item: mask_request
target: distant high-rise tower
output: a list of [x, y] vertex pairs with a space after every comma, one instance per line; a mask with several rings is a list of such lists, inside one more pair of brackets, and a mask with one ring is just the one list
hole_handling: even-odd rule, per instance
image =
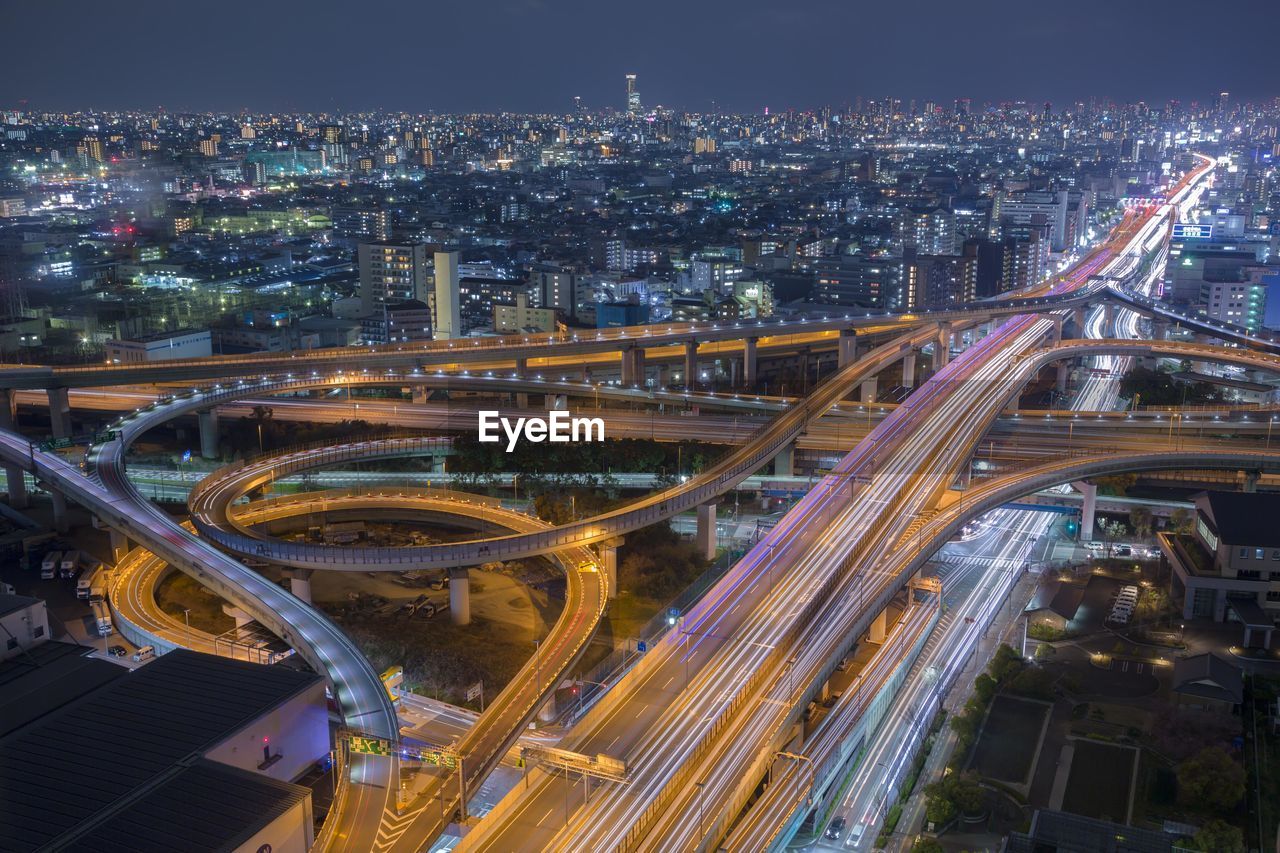
[[639, 92], [636, 89], [637, 74], [626, 74], [627, 92], [627, 112], [633, 115], [639, 114], [642, 110]]
[[461, 300], [458, 267], [459, 252], [436, 252], [434, 258], [434, 338], [438, 340], [452, 338], [461, 336], [460, 304]]

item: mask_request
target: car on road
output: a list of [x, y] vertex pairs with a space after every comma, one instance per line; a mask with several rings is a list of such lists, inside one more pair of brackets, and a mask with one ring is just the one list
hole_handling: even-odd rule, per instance
[[108, 648], [108, 654], [112, 657], [124, 658], [127, 654], [127, 649], [123, 646], [117, 645], [113, 645]]
[[837, 816], [828, 826], [824, 836], [828, 839], [838, 840], [843, 832], [846, 821], [843, 816]]

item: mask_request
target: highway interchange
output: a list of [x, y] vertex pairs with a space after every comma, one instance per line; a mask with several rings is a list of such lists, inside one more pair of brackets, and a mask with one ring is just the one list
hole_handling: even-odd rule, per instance
[[[1275, 343], [1230, 329], [1200, 328], [1241, 348], [1143, 339], [1136, 312], [1088, 305], [1116, 301], [1167, 322], [1168, 312], [1146, 300], [1150, 280], [1133, 281], [1140, 256], [1162, 251], [1171, 219], [1211, 171], [1206, 159], [1160, 205], [1128, 213], [1107, 239], [1042, 291], [978, 307], [897, 317], [828, 317], [784, 324], [683, 325], [369, 349], [360, 359], [369, 369], [341, 375], [350, 354], [226, 357], [160, 365], [0, 369], [11, 403], [31, 403], [32, 389], [48, 388], [55, 433], [70, 431], [64, 406], [111, 411], [142, 403], [85, 455], [85, 471], [8, 430], [0, 431], [2, 461], [77, 502], [141, 547], [125, 557], [116, 595], [158, 631], [175, 629], [147, 609], [145, 589], [165, 563], [189, 573], [272, 631], [329, 680], [346, 728], [397, 743], [402, 725], [377, 676], [350, 641], [322, 614], [211, 544], [265, 555], [273, 562], [304, 568], [392, 571], [421, 566], [455, 566], [555, 553], [570, 580], [566, 605], [537, 665], [540, 676], [517, 678], [481, 717], [458, 725], [452, 747], [463, 759], [463, 773], [436, 776], [423, 795], [401, 803], [399, 758], [353, 754], [318, 846], [336, 850], [420, 850], [450, 832], [462, 781], [472, 791], [510, 750], [561, 674], [569, 672], [604, 610], [609, 579], [590, 547], [712, 502], [796, 446], [842, 456], [799, 502], [563, 736], [560, 748], [627, 759], [626, 784], [535, 770], [482, 820], [470, 820], [458, 849], [704, 849], [731, 837], [745, 849], [762, 839], [733, 824], [817, 688], [910, 578], [965, 522], [988, 510], [993, 562], [961, 561], [943, 573], [943, 594], [954, 614], [942, 622], [914, 667], [930, 677], [908, 677], [872, 746], [883, 760], [862, 762], [836, 809], [869, 826], [918, 737], [918, 721], [932, 710], [1011, 584], [1015, 567], [1046, 528], [1043, 517], [997, 507], [1036, 489], [1115, 470], [1191, 466], [1274, 471], [1269, 412], [1233, 424], [1230, 438], [1195, 436], [1156, 413], [1114, 414], [1118, 381], [1134, 355], [1198, 359], [1276, 372]], [[734, 446], [709, 469], [603, 515], [547, 528], [518, 513], [491, 507], [484, 523], [513, 531], [448, 545], [344, 554], [330, 546], [277, 547], [251, 530], [254, 521], [316, 497], [231, 507], [261, 484], [317, 465], [309, 454], [217, 474], [197, 486], [191, 503], [198, 537], [147, 501], [125, 468], [127, 447], [158, 424], [218, 407], [239, 412], [261, 399], [297, 418], [386, 420], [407, 427], [442, 429], [475, 422], [474, 407], [297, 396], [306, 390], [381, 384], [431, 387], [687, 409], [695, 403], [725, 412], [703, 416], [605, 409], [622, 434], [701, 439], [708, 430]], [[700, 358], [735, 357], [749, 379], [766, 356], [809, 361], [811, 350], [837, 349], [835, 370], [800, 398], [700, 395], [654, 389], [645, 366], [670, 362], [696, 377]], [[1065, 358], [1096, 358], [1071, 402], [1085, 422], [1064, 412], [1006, 412], [1041, 367]], [[896, 405], [841, 402], [884, 370], [931, 347], [936, 370]], [[413, 504], [426, 511], [469, 513], [465, 500], [401, 489], [395, 494], [365, 495], [361, 489], [326, 499]], [[984, 441], [1000, 462], [992, 476], [959, 493], [950, 487]], [[978, 324], [967, 348], [948, 363], [956, 332]], [[775, 839], [779, 822], [767, 815], [742, 824]], [[1061, 340], [1070, 317], [1087, 318], [1083, 340]], [[589, 374], [619, 369], [622, 382], [602, 387]], [[156, 399], [153, 382], [184, 383]], [[1073, 442], [1064, 458], [1060, 450], [1064, 420]], [[205, 650], [210, 641], [187, 634], [189, 644]], [[802, 788], [799, 771], [778, 779]], [[212, 378], [221, 386], [189, 387]]]

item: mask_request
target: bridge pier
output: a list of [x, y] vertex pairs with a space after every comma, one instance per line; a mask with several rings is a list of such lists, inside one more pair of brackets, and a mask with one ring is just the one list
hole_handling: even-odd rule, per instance
[[442, 453], [437, 453], [431, 457], [432, 461], [432, 466], [431, 470], [433, 474], [441, 474], [446, 472], [446, 455]]
[[68, 389], [64, 387], [48, 388], [47, 393], [50, 414], [52, 435], [56, 438], [70, 438], [72, 429], [69, 404]]
[[1085, 337], [1085, 328], [1087, 316], [1087, 311], [1085, 306], [1079, 306], [1073, 309], [1072, 316], [1075, 329], [1074, 334], [1079, 338]]
[[49, 492], [51, 496], [53, 509], [53, 519], [54, 529], [60, 533], [67, 533], [69, 529], [69, 522], [67, 517], [68, 507], [65, 495], [61, 492], [51, 488]]
[[1261, 472], [1256, 470], [1249, 470], [1241, 472], [1243, 476], [1242, 491], [1246, 493], [1256, 493], [1258, 482], [1260, 478]]
[[230, 604], [224, 604], [222, 608], [224, 613], [234, 619], [236, 628], [242, 628], [253, 621], [253, 617], [245, 611], [240, 608]]
[[709, 560], [714, 559], [717, 551], [717, 538], [716, 515], [718, 505], [715, 501], [698, 505], [697, 512], [696, 545], [698, 554]]
[[455, 625], [467, 625], [471, 623], [469, 572], [468, 567], [450, 567], [449, 572], [449, 598], [451, 619]]
[[218, 437], [218, 417], [216, 409], [210, 408], [197, 412], [201, 452], [201, 456], [205, 459], [217, 459], [219, 455], [218, 450], [219, 444]]
[[608, 600], [616, 599], [618, 593], [617, 564], [617, 551], [624, 541], [623, 537], [615, 537], [600, 543], [598, 547], [601, 569], [606, 575], [608, 590]]
[[[518, 357], [515, 361], [515, 373], [517, 378], [523, 380], [528, 378], [527, 359]], [[517, 392], [515, 396], [517, 409], [527, 409], [529, 404], [529, 396], [527, 392]]]
[[[26, 486], [25, 474], [22, 468], [16, 465], [4, 465], [8, 502], [11, 508], [20, 509], [28, 507], [30, 502]], [[3, 388], [0, 392], [0, 429], [15, 431], [15, 422], [16, 400], [12, 391]]]
[[933, 359], [935, 372], [947, 366], [949, 362], [951, 345], [953, 334], [950, 322], [939, 323], [938, 335], [934, 345], [934, 354]]
[[841, 369], [857, 360], [857, 341], [856, 329], [841, 329], [838, 345], [838, 368]]
[[1049, 346], [1057, 346], [1061, 341], [1063, 337], [1063, 332], [1064, 322], [1061, 316], [1055, 315], [1051, 317], [1053, 325], [1048, 337]]
[[622, 350], [622, 385], [627, 386], [638, 385], [643, 387], [645, 379], [645, 352], [642, 347], [634, 345]]
[[411, 402], [416, 405], [422, 405], [427, 403], [430, 391], [425, 385], [415, 385], [411, 387]]
[[1065, 394], [1067, 389], [1070, 372], [1070, 363], [1066, 360], [1061, 360], [1057, 363], [1056, 370], [1055, 390], [1060, 394]]
[[904, 388], [915, 388], [916, 361], [916, 351], [913, 349], [907, 351], [902, 360], [902, 384]]
[[127, 536], [114, 528], [110, 528], [109, 532], [113, 566], [122, 560], [129, 550], [129, 542]]
[[775, 476], [783, 476], [788, 477], [793, 476], [794, 472], [795, 443], [789, 443], [777, 453], [773, 461], [773, 472]]
[[567, 395], [561, 394], [548, 396], [548, 410], [568, 410], [567, 399]]
[[883, 643], [887, 634], [887, 610], [882, 609], [872, 621], [869, 627], [869, 634], [868, 641], [872, 643], [879, 644]]
[[1086, 481], [1082, 481], [1072, 484], [1083, 494], [1083, 500], [1081, 517], [1080, 538], [1086, 541], [1092, 540], [1096, 518], [1097, 485]]
[[695, 389], [698, 377], [697, 353], [698, 349], [698, 345], [696, 341], [690, 341], [685, 343], [684, 359], [684, 388], [691, 391]]
[[871, 404], [876, 402], [878, 392], [877, 377], [873, 375], [863, 380], [861, 384], [860, 397], [860, 401], [866, 404]]
[[758, 337], [748, 337], [744, 339], [743, 372], [743, 382], [748, 387], [754, 387], [759, 380], [758, 367]]
[[1170, 324], [1169, 321], [1161, 318], [1153, 318], [1153, 328], [1152, 339], [1158, 341], [1167, 339]]
[[305, 568], [286, 568], [283, 573], [289, 580], [289, 588], [293, 595], [308, 604], [312, 604], [311, 587], [311, 580], [314, 570]]
[[1103, 327], [1103, 333], [1104, 337], [1114, 337], [1115, 311], [1115, 304], [1111, 302], [1105, 302], [1103, 305], [1104, 312]]

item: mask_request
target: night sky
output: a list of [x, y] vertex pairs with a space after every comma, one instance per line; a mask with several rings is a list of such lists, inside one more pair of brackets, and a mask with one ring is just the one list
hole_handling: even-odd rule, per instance
[[1039, 3], [1029, 0], [594, 0], [227, 0], [108, 3], [65, 0], [0, 0], [0, 22], [5, 32], [5, 73], [0, 76], [0, 108], [25, 104], [31, 109], [148, 108], [231, 111], [252, 110], [563, 111], [577, 94], [588, 107], [623, 106], [624, 73], [636, 72], [643, 102], [693, 110], [718, 109], [748, 112], [851, 104], [858, 95], [949, 102], [953, 99], [1052, 101], [1057, 105], [1094, 96], [1122, 101], [1206, 100], [1223, 88], [1242, 100], [1280, 96], [1274, 37], [1280, 20], [1280, 0], [1085, 0]]

